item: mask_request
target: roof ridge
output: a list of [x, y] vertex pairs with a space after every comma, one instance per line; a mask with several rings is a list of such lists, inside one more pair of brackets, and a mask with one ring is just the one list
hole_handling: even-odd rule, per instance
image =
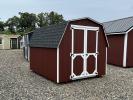
[[131, 17], [128, 17], [117, 19], [111, 21], [103, 22], [104, 23], [112, 22], [121, 20], [131, 18], [133, 18], [133, 16], [129, 16]]

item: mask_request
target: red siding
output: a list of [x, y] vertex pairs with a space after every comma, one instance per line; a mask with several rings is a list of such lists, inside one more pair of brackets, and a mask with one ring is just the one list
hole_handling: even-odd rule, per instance
[[57, 76], [56, 72], [57, 70], [57, 51], [56, 49], [44, 48], [30, 48], [30, 66], [31, 70], [32, 70], [38, 74], [43, 76], [46, 77], [46, 78], [56, 82]]
[[[77, 53], [82, 53], [83, 52], [84, 44], [84, 33], [83, 32], [85, 31], [81, 30], [75, 30], [75, 33], [78, 33], [74, 35], [74, 44], [75, 42], [74, 48], [74, 52]], [[79, 38], [81, 38], [80, 41], [80, 46], [79, 43]]]
[[131, 30], [128, 34], [128, 44], [127, 47], [128, 45], [127, 50], [127, 67], [133, 67], [133, 30]]
[[[105, 39], [103, 30], [101, 25], [94, 23], [94, 22], [87, 19], [85, 19], [83, 20], [70, 22], [67, 28], [64, 36], [62, 40], [59, 49], [60, 47], [60, 54], [59, 58], [60, 56], [59, 69], [60, 67], [59, 73], [60, 71], [59, 76], [60, 76], [59, 78], [60, 82], [65, 82], [70, 81], [71, 67], [71, 59], [70, 55], [71, 49], [71, 35], [70, 24], [82, 25], [91, 26], [96, 26], [100, 27], [99, 38], [99, 42], [98, 40], [99, 45], [98, 49], [99, 53], [98, 58], [98, 70], [99, 76], [104, 75], [105, 73], [105, 69], [106, 63], [105, 65], [106, 57], [106, 41]], [[76, 36], [78, 37], [77, 41], [78, 39], [78, 44], [77, 48], [80, 50], [82, 50], [81, 48], [83, 44], [82, 36]], [[77, 63], [78, 66], [82, 66], [81, 62], [81, 58], [78, 58], [77, 61], [79, 60], [79, 63]], [[80, 68], [75, 69], [78, 70], [77, 73], [78, 74], [80, 73], [82, 69]], [[93, 43], [92, 39], [91, 38], [90, 41], [87, 42]], [[96, 45], [90, 45], [90, 47], [95, 48], [94, 46]], [[90, 59], [91, 61], [95, 61], [92, 59], [94, 58]], [[78, 35], [81, 32], [77, 32]], [[91, 66], [93, 64], [92, 62]]]
[[107, 56], [108, 60], [108, 62], [107, 60], [108, 64], [111, 64], [119, 66], [123, 66], [123, 57], [124, 43], [124, 35], [108, 35], [108, 37], [107, 35], [110, 47], [108, 49], [108, 58]]
[[76, 75], [80, 75], [82, 73], [83, 69], [83, 58], [81, 56], [77, 56], [74, 61], [74, 72]]
[[[88, 31], [88, 38], [87, 45], [88, 49], [87, 47], [87, 52], [93, 53], [94, 51], [95, 53], [96, 47], [95, 48], [96, 43], [96, 32], [94, 31]], [[91, 41], [91, 42], [90, 43], [90, 41]]]

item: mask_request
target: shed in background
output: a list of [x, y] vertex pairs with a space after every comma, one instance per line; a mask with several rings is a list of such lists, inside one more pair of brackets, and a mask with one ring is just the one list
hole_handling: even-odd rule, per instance
[[104, 27], [105, 27], [106, 35], [107, 35], [110, 46], [108, 49], [108, 58], [107, 56], [108, 60], [108, 64], [111, 64], [123, 67], [133, 67], [133, 17], [127, 17], [129, 18], [125, 18], [116, 20], [103, 23]]
[[20, 43], [22, 50], [23, 48], [23, 52], [24, 58], [28, 61], [30, 61], [30, 51], [29, 42], [33, 33], [33, 31], [32, 31], [30, 32], [29, 32], [23, 35], [21, 40]]
[[0, 49], [20, 49], [20, 35], [12, 34], [0, 34]]

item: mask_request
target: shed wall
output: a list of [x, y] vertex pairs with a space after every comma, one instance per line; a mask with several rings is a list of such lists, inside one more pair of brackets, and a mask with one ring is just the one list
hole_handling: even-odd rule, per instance
[[[20, 36], [18, 35], [10, 35], [0, 34], [0, 38], [2, 38], [2, 44], [0, 44], [0, 49], [11, 49], [10, 46], [10, 39], [13, 38], [18, 38]], [[18, 41], [17, 43], [19, 43]]]
[[[94, 26], [98, 27], [96, 26], [100, 27], [99, 35], [99, 39], [98, 43], [99, 45], [98, 49], [99, 53], [98, 58], [98, 70], [99, 76], [101, 76], [105, 74], [106, 60], [106, 41], [104, 36], [104, 32], [101, 25], [94, 23], [94, 22], [87, 19], [85, 19], [83, 20], [70, 22], [67, 28], [62, 40], [59, 49], [60, 47], [59, 58], [60, 56], [59, 60], [60, 58], [59, 62], [60, 60], [59, 65], [59, 78], [60, 82], [65, 82], [70, 81], [71, 69], [71, 59], [70, 55], [71, 51], [71, 33], [72, 33], [70, 29], [70, 24], [81, 25], [90, 26]], [[79, 50], [82, 45], [82, 38], [78, 37], [78, 45], [81, 45], [81, 46], [78, 46], [77, 45], [77, 49], [79, 47]], [[78, 69], [76, 70], [80, 70], [78, 71], [79, 73], [81, 69], [76, 68]], [[81, 65], [80, 61], [79, 60], [79, 64], [76, 65]], [[92, 42], [91, 40], [90, 42]], [[93, 48], [95, 48], [94, 46]]]
[[57, 77], [56, 69], [57, 71], [57, 49], [43, 48], [37, 48], [31, 47], [30, 50], [30, 69], [36, 73], [42, 76], [46, 77], [46, 78], [56, 82], [57, 78], [56, 75]]
[[123, 66], [123, 59], [124, 45], [124, 35], [120, 34], [121, 35], [109, 35], [107, 36], [108, 38], [109, 43], [110, 47], [108, 49], [107, 59], [108, 58], [107, 60], [108, 64], [111, 64], [119, 66]]
[[129, 67], [133, 67], [133, 30], [132, 30], [128, 33], [128, 37], [127, 48], [127, 65], [125, 66]]

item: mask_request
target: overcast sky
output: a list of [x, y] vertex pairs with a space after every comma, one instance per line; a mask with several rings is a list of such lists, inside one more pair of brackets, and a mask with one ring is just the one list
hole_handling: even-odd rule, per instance
[[46, 12], [55, 11], [63, 15], [66, 20], [75, 19], [75, 18], [90, 17], [98, 21], [102, 21], [101, 22], [126, 17], [133, 16], [133, 0], [1, 0], [0, 3], [0, 16], [1, 20], [5, 20], [13, 16], [18, 14], [18, 12], [30, 12], [35, 13]]

